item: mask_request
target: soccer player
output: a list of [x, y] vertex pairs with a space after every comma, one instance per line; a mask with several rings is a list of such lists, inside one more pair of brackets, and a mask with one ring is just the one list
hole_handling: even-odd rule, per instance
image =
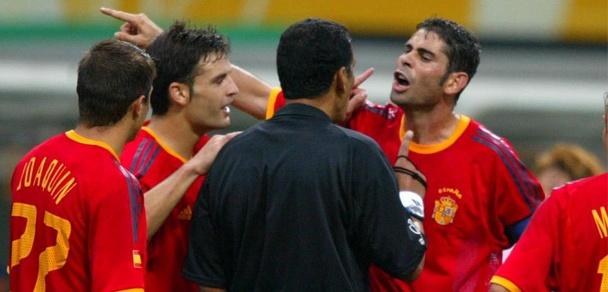
[[[509, 257], [492, 279], [491, 292], [518, 291], [608, 291], [608, 174], [604, 173], [569, 183], [554, 190], [549, 198], [538, 208], [527, 229]], [[605, 149], [608, 153], [608, 96], [606, 95], [603, 136]]]
[[207, 131], [224, 128], [230, 125], [230, 106], [238, 92], [237, 88], [230, 75], [232, 68], [228, 57], [229, 45], [226, 39], [211, 28], [204, 29], [188, 28], [182, 23], [177, 22], [153, 41], [147, 48], [147, 52], [156, 60], [157, 72], [151, 97], [152, 113], [151, 119], [138, 134], [134, 141], [126, 145], [121, 161], [139, 180], [143, 188], [148, 225], [148, 261], [146, 266], [145, 285], [147, 291], [198, 291], [198, 286], [184, 278], [181, 272], [186, 253], [193, 206], [203, 181], [203, 177], [214, 158], [215, 151], [236, 134], [215, 135], [208, 142]]
[[149, 108], [149, 97], [155, 72], [153, 60], [140, 49], [128, 43], [115, 40], [107, 40], [94, 45], [79, 63], [77, 84], [79, 119], [75, 129], [51, 138], [31, 150], [16, 166], [11, 180], [12, 208], [10, 223], [10, 291], [144, 291], [144, 266], [146, 262], [146, 223], [140, 186], [135, 177], [119, 164], [119, 156], [125, 143], [133, 138], [143, 123]]
[[[421, 265], [425, 247], [422, 232], [416, 224], [422, 215], [422, 209], [412, 213], [412, 199], [423, 205], [419, 195], [424, 195], [424, 181], [406, 158], [407, 146], [403, 148], [396, 169], [403, 192], [398, 194], [398, 185], [390, 165], [375, 142], [360, 134], [333, 124], [344, 120], [354, 78], [352, 70], [354, 60], [348, 31], [343, 26], [325, 20], [307, 19], [291, 26], [282, 34], [277, 51], [277, 68], [288, 104], [270, 120], [254, 126], [228, 143], [210, 170], [195, 209], [187, 261], [184, 270], [185, 275], [205, 288], [223, 289], [234, 291], [368, 291], [367, 268], [371, 261], [396, 277], [407, 280], [415, 277]], [[398, 196], [404, 198], [405, 210]]]

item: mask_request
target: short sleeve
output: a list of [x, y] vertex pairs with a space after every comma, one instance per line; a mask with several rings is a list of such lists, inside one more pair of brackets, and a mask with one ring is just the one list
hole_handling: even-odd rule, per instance
[[558, 241], [559, 219], [561, 215], [557, 201], [557, 197], [551, 196], [539, 207], [519, 241], [506, 261], [499, 269], [490, 282], [503, 286], [512, 290], [518, 289], [522, 291], [548, 291], [547, 284], [550, 278], [552, 266], [555, 260], [555, 252]]
[[213, 176], [213, 167], [199, 194], [193, 214], [188, 249], [188, 254], [185, 260], [183, 271], [185, 277], [203, 286], [218, 288], [225, 288], [226, 284], [220, 247], [218, 245], [220, 241], [215, 227], [212, 222], [211, 214], [209, 208], [210, 193], [212, 188]]
[[144, 259], [146, 252], [146, 225], [142, 194], [137, 180], [125, 170], [124, 177], [118, 176], [114, 183], [100, 186], [96, 193], [89, 195], [98, 197], [89, 204], [90, 223], [88, 247], [88, 252], [91, 265], [92, 291], [109, 291], [133, 289], [144, 289]]
[[426, 248], [425, 238], [413, 223], [399, 200], [397, 183], [389, 163], [376, 146], [363, 151], [358, 151], [353, 167], [353, 178], [355, 194], [355, 200], [360, 211], [360, 215], [358, 223], [359, 229], [359, 241], [373, 263], [394, 277], [405, 279], [414, 271], [422, 259]]
[[[544, 198], [544, 194], [540, 185], [537, 180], [520, 160], [510, 145], [503, 138], [496, 146], [496, 160], [499, 165], [496, 169], [495, 182], [497, 215], [502, 224], [508, 229], [524, 219], [529, 218]], [[516, 241], [521, 233], [515, 232], [516, 233], [512, 241]], [[523, 231], [525, 226], [519, 229]]]

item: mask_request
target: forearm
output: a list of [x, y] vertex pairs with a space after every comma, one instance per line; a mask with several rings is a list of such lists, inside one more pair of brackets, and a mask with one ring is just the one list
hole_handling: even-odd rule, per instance
[[187, 190], [198, 176], [197, 172], [188, 164], [185, 164], [169, 177], [144, 194], [144, 200], [146, 213], [147, 227], [147, 236], [149, 240], [160, 227], [173, 209], [185, 194]]
[[243, 111], [258, 119], [264, 119], [265, 117], [268, 97], [271, 91], [272, 87], [249, 72], [233, 64], [233, 69], [231, 73], [231, 77], [238, 87], [239, 89], [239, 93], [233, 102], [234, 106]]

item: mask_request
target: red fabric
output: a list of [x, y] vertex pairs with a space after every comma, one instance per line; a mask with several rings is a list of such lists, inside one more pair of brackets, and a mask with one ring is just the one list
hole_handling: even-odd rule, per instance
[[608, 233], [606, 229], [608, 225], [608, 218], [606, 214], [608, 207], [608, 174], [603, 174], [568, 184], [553, 191], [551, 196], [540, 206], [527, 229], [507, 260], [498, 271], [496, 275], [509, 280], [523, 291], [547, 291], [551, 290], [568, 291], [608, 291]]
[[[146, 291], [198, 291], [198, 286], [194, 283], [187, 280], [182, 276], [182, 269], [184, 260], [187, 254], [188, 239], [193, 207], [198, 196], [198, 192], [203, 182], [203, 178], [199, 177], [192, 184], [148, 243], [149, 260], [146, 269], [145, 283]], [[129, 168], [139, 180], [145, 192], [157, 185], [183, 165], [182, 161], [168, 152], [148, 132], [141, 130], [133, 141], [127, 144], [121, 157], [121, 161], [125, 167]], [[195, 147], [195, 151], [203, 147], [208, 140], [208, 136], [203, 136]]]
[[[11, 257], [23, 259], [14, 263], [10, 269], [10, 283], [12, 291], [33, 291], [35, 286], [48, 291], [110, 291], [126, 289], [144, 289], [144, 266], [146, 258], [146, 225], [142, 194], [138, 182], [127, 170], [122, 167], [110, 151], [99, 146], [75, 141], [64, 133], [48, 140], [28, 153], [16, 167], [11, 183], [13, 203], [10, 238], [12, 242]], [[22, 240], [29, 235], [34, 244], [28, 253], [27, 244], [20, 245], [18, 239]], [[133, 259], [137, 254], [141, 259], [141, 264]], [[26, 229], [30, 223], [31, 232]]]

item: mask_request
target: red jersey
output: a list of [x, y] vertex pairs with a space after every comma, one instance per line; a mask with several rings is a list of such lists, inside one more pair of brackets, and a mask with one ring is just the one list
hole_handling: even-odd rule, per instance
[[53, 137], [30, 151], [18, 164], [12, 176], [11, 185], [13, 203], [10, 224], [10, 285], [12, 291], [114, 291], [118, 290], [143, 291], [146, 244], [146, 223], [141, 190], [135, 177], [121, 166], [115, 153], [107, 144], [80, 136], [74, 131]]
[[[148, 260], [146, 268], [145, 285], [147, 291], [198, 291], [198, 286], [194, 283], [187, 280], [182, 276], [183, 263], [187, 253], [187, 245], [193, 206], [204, 178], [200, 177], [194, 181], [154, 235], [150, 240], [148, 246]], [[164, 180], [184, 164], [186, 160], [161, 142], [150, 128], [144, 126], [133, 141], [127, 144], [121, 157], [122, 164], [130, 170], [139, 180], [145, 193]], [[195, 148], [200, 149], [208, 139], [205, 135]]]
[[[457, 128], [451, 137], [438, 145], [424, 145], [411, 143], [409, 156], [428, 179], [428, 188], [424, 199], [425, 209], [424, 229], [428, 244], [424, 268], [421, 276], [410, 286], [416, 291], [488, 291], [490, 279], [502, 261], [502, 250], [511, 246], [505, 230], [523, 219], [529, 217], [544, 197], [540, 185], [518, 158], [508, 142], [492, 133], [475, 121], [465, 116], [461, 116]], [[396, 105], [376, 105], [368, 101], [356, 111], [346, 125], [352, 129], [370, 136], [380, 145], [390, 162], [395, 161], [405, 130], [404, 112]], [[399, 279], [393, 279], [374, 266], [370, 270], [370, 280], [373, 291], [396, 291], [409, 290], [408, 285]], [[279, 94], [278, 99], [284, 98]]]
[[509, 257], [492, 279], [492, 283], [500, 284], [512, 291], [608, 291], [608, 174], [604, 174], [567, 184], [553, 191], [551, 196], [540, 206], [527, 229]]

